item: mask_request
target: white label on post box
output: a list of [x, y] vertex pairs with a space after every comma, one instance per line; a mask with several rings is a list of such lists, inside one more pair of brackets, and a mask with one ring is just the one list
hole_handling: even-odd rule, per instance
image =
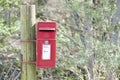
[[44, 43], [42, 53], [42, 59], [45, 60], [50, 60], [50, 58], [51, 46], [49, 44], [45, 45]]

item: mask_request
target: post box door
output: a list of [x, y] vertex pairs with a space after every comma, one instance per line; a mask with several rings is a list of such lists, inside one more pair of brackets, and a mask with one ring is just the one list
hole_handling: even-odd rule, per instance
[[37, 27], [37, 38], [36, 36], [37, 40], [36, 48], [37, 50], [36, 59], [37, 63], [36, 61], [37, 64], [36, 64], [38, 68], [54, 68], [56, 64], [56, 23], [54, 22], [38, 22]]

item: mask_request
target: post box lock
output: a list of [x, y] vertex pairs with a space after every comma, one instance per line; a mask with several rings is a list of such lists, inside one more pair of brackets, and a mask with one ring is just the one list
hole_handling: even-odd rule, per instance
[[45, 40], [44, 44], [49, 44], [49, 41], [47, 40]]
[[36, 56], [36, 64], [38, 68], [54, 68], [56, 65], [56, 23], [54, 22], [39, 22], [37, 23], [37, 27], [36, 32], [37, 30], [36, 37], [36, 51], [37, 49], [36, 53], [37, 51]]

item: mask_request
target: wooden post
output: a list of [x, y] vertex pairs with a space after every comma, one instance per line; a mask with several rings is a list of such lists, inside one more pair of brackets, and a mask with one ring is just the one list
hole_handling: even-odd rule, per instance
[[[23, 56], [22, 71], [21, 80], [37, 80], [36, 75], [36, 68], [35, 64], [30, 64], [26, 62], [35, 62], [36, 60], [35, 61], [36, 53], [36, 49], [35, 42], [21, 42], [21, 51]], [[36, 21], [35, 14], [35, 5], [22, 5], [20, 9], [21, 15], [20, 20], [21, 18], [21, 40], [34, 40], [36, 39], [35, 34], [35, 25]], [[24, 63], [25, 62], [27, 63]]]

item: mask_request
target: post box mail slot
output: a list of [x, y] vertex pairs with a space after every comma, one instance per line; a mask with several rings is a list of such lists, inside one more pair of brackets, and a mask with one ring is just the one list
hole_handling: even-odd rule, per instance
[[54, 28], [39, 28], [39, 31], [54, 31], [56, 29]]
[[36, 58], [36, 64], [38, 68], [54, 68], [56, 64], [56, 23], [54, 22], [38, 22], [37, 25], [37, 30], [36, 28], [37, 33], [35, 34], [37, 34], [36, 39], [36, 53], [37, 51]]

